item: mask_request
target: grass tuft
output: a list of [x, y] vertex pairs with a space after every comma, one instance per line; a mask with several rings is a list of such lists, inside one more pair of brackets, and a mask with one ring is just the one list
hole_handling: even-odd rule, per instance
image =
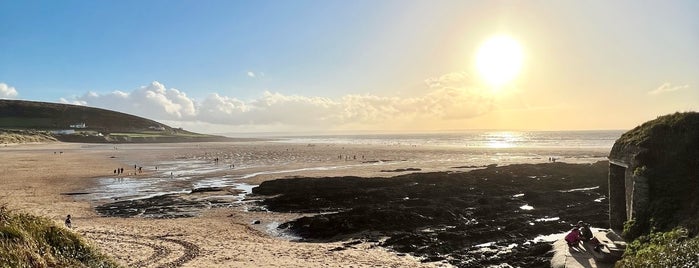
[[39, 268], [48, 267], [119, 267], [114, 261], [87, 244], [79, 235], [69, 230], [57, 225], [49, 219], [28, 214], [11, 212], [4, 206], [0, 206], [0, 267], [35, 267]]

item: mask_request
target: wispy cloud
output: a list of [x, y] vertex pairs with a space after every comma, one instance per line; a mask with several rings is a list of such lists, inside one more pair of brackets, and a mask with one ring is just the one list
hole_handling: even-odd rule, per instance
[[675, 86], [668, 82], [666, 82], [657, 88], [653, 90], [648, 92], [648, 94], [652, 95], [656, 95], [661, 94], [672, 92], [682, 90], [689, 88], [689, 85], [685, 84], [686, 85], [681, 85]]
[[466, 76], [456, 73], [429, 79], [424, 94], [410, 97], [388, 97], [369, 94], [365, 95], [347, 95], [337, 98], [328, 98], [312, 96], [290, 95], [268, 91], [263, 92], [260, 97], [250, 100], [243, 100], [233, 97], [212, 93], [202, 100], [198, 101], [187, 96], [185, 92], [172, 88], [168, 89], [158, 81], [130, 92], [119, 91], [103, 94], [90, 92], [76, 98], [68, 99], [61, 99], [61, 102], [100, 107], [138, 115], [153, 119], [180, 122], [184, 124], [195, 122], [233, 126], [285, 126], [296, 127], [300, 129], [319, 128], [325, 129], [351, 126], [377, 128], [391, 124], [406, 126], [415, 126], [426, 119], [434, 121], [445, 121], [471, 118], [489, 112], [492, 108], [492, 97], [489, 93], [467, 86]]
[[17, 90], [15, 88], [8, 85], [4, 83], [0, 83], [0, 98], [8, 99], [12, 99], [16, 97], [18, 94]]
[[248, 71], [247, 74], [248, 77], [255, 78], [256, 76], [256, 74], [254, 72], [250, 71]]

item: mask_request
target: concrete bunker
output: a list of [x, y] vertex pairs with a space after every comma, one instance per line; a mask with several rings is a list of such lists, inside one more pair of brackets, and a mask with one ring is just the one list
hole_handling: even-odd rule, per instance
[[664, 231], [669, 230], [679, 225], [687, 227], [692, 231], [699, 231], [699, 209], [699, 128], [699, 113], [690, 112], [666, 115], [645, 123], [623, 134], [615, 143], [609, 155], [609, 171], [608, 175], [609, 197], [609, 227], [617, 231], [624, 230], [626, 238], [634, 238], [651, 230]]

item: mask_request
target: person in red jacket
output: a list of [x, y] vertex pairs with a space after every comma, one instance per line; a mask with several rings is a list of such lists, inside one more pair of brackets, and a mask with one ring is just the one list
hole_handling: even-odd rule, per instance
[[580, 231], [578, 227], [574, 227], [565, 237], [565, 239], [569, 246], [571, 247], [578, 246], [581, 240], [581, 235]]

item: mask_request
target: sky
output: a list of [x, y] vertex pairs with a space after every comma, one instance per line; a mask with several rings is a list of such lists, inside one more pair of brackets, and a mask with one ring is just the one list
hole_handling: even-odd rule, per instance
[[[629, 129], [663, 114], [699, 110], [699, 1], [486, 1], [406, 0], [184, 1], [32, 1], [0, 0], [0, 98], [65, 103], [104, 108], [146, 117], [172, 126], [205, 133], [291, 132], [296, 133], [433, 132], [481, 129], [498, 130], [566, 130]], [[508, 36], [520, 45], [522, 61], [515, 78], [497, 88], [485, 81], [476, 64], [479, 48], [494, 36]]]

